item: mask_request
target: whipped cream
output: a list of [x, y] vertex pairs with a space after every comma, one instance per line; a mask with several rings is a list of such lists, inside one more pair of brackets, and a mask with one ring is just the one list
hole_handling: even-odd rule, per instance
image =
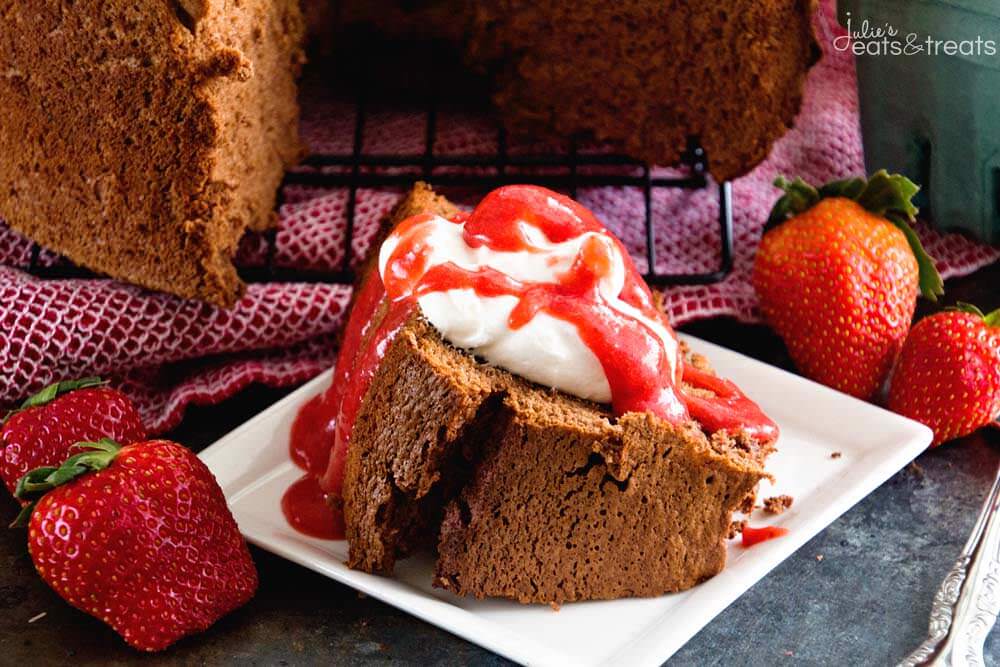
[[[612, 398], [609, 382], [598, 358], [585, 343], [575, 325], [541, 311], [519, 328], [511, 328], [509, 318], [519, 299], [514, 296], [482, 296], [468, 287], [419, 295], [418, 302], [424, 316], [448, 342], [525, 379], [592, 401], [610, 403]], [[678, 342], [662, 321], [649, 317], [620, 298], [626, 275], [626, 265], [619, 246], [608, 234], [589, 232], [559, 243], [551, 243], [540, 229], [524, 221], [517, 222], [528, 243], [525, 250], [509, 252], [494, 250], [486, 246], [470, 247], [463, 237], [464, 225], [434, 216], [404, 231], [403, 235], [422, 234], [430, 249], [423, 271], [448, 262], [470, 271], [489, 267], [521, 282], [558, 283], [560, 275], [570, 269], [585, 243], [591, 236], [607, 246], [612, 268], [600, 280], [598, 290], [609, 307], [642, 323], [661, 341], [672, 371], [676, 377], [678, 364]], [[389, 260], [404, 238], [394, 232], [384, 241], [379, 254], [379, 270], [384, 282]]]

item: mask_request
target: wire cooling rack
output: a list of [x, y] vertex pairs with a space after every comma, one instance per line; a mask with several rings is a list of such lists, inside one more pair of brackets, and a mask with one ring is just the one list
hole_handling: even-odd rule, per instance
[[[438, 187], [459, 186], [485, 193], [500, 185], [529, 182], [564, 192], [575, 198], [579, 189], [606, 186], [641, 188], [644, 203], [645, 257], [649, 269], [645, 276], [648, 283], [656, 286], [706, 284], [720, 281], [730, 273], [733, 264], [732, 201], [730, 182], [718, 184], [719, 261], [716, 270], [702, 273], [662, 273], [657, 271], [657, 228], [653, 214], [653, 192], [661, 188], [700, 189], [709, 187], [707, 154], [696, 137], [689, 137], [678, 171], [682, 175], [655, 176], [649, 165], [620, 154], [580, 152], [578, 139], [570, 140], [568, 150], [552, 153], [512, 153], [508, 151], [507, 134], [501, 125], [497, 129], [496, 150], [493, 154], [443, 155], [435, 151], [439, 117], [433, 104], [427, 109], [422, 152], [407, 154], [368, 153], [363, 150], [368, 112], [363, 100], [359, 100], [356, 109], [352, 151], [341, 154], [313, 154], [304, 161], [304, 168], [287, 173], [285, 183], [310, 187], [348, 189], [345, 248], [341, 267], [336, 271], [311, 278], [342, 282], [352, 282], [352, 245], [358, 189], [410, 185], [418, 178]], [[615, 173], [605, 173], [608, 167], [624, 168]]]
[[[438, 130], [438, 115], [432, 100], [427, 106], [422, 152], [406, 154], [368, 153], [363, 150], [368, 111], [362, 96], [357, 99], [351, 151], [344, 153], [319, 153], [308, 156], [300, 167], [287, 173], [281, 191], [288, 185], [347, 189], [346, 230], [342, 264], [333, 270], [321, 271], [275, 266], [276, 230], [265, 233], [267, 260], [263, 266], [240, 268], [240, 275], [246, 282], [353, 282], [355, 217], [359, 189], [394, 187], [406, 188], [419, 178], [436, 187], [460, 186], [484, 195], [491, 189], [506, 184], [530, 182], [567, 193], [576, 199], [578, 189], [608, 186], [638, 188], [643, 193], [646, 281], [653, 286], [708, 284], [723, 280], [733, 267], [732, 199], [730, 183], [710, 184], [708, 175], [708, 156], [696, 137], [690, 137], [678, 168], [668, 176], [654, 175], [650, 166], [621, 154], [581, 151], [579, 140], [571, 140], [566, 149], [545, 153], [509, 152], [506, 132], [498, 124], [495, 153], [464, 155], [436, 153], [434, 148]], [[718, 188], [719, 251], [717, 269], [702, 273], [662, 273], [657, 270], [657, 231], [670, 220], [653, 221], [653, 192], [661, 188], [696, 190], [709, 187]], [[42, 250], [36, 243], [32, 249], [28, 272], [40, 278], [92, 277], [93, 273], [64, 261], [39, 262]], [[278, 207], [283, 199], [279, 192]]]

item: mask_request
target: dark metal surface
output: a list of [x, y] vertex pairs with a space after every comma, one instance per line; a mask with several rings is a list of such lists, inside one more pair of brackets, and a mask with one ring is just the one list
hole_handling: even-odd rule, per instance
[[[992, 429], [926, 453], [795, 553], [695, 636], [672, 660], [671, 665], [886, 664], [902, 658], [924, 635], [933, 593], [966, 539], [1000, 457], [1000, 431]], [[10, 529], [0, 535], [0, 665], [115, 665], [140, 661], [145, 664], [352, 665], [410, 664], [421, 665], [507, 664], [502, 659], [404, 613], [258, 549], [253, 549], [262, 585], [255, 599], [202, 635], [186, 639], [162, 655], [141, 656], [127, 648], [115, 634], [99, 622], [67, 606], [34, 573], [22, 532]], [[198, 450], [287, 393], [254, 386], [221, 406], [192, 408], [172, 437]], [[681, 329], [779, 366], [790, 367], [784, 347], [768, 329], [716, 318]], [[985, 308], [1000, 307], [1000, 263], [967, 278], [948, 282], [948, 301], [969, 300]], [[987, 664], [1000, 661], [1000, 633], [995, 633], [986, 645]], [[0, 500], [0, 519], [9, 521], [17, 512], [12, 499]]]

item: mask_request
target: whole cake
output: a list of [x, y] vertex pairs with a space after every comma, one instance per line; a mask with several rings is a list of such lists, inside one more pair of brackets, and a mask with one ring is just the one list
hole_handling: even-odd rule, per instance
[[585, 208], [561, 194], [531, 186], [509, 186], [492, 192], [468, 215], [419, 183], [387, 220], [384, 238], [359, 283], [330, 390], [306, 405], [292, 430], [292, 455], [310, 473], [288, 491], [283, 508], [293, 526], [337, 538], [336, 514], [323, 519], [313, 503], [324, 501], [341, 512], [352, 567], [371, 572], [390, 573], [396, 560], [422, 547], [437, 548], [435, 584], [462, 595], [495, 596], [540, 603], [655, 595], [688, 588], [722, 570], [733, 511], [751, 502], [778, 433], [775, 425], [735, 385], [714, 375], [703, 358], [690, 354], [676, 338], [624, 248]]
[[263, 229], [273, 223], [276, 191], [286, 168], [300, 157], [295, 77], [303, 61], [301, 42], [304, 27], [297, 0], [196, 0], [140, 2], [80, 0], [17, 0], [4, 7], [0, 35], [0, 216], [16, 229], [83, 266], [140, 285], [222, 305], [232, 305], [243, 289], [230, 260], [245, 229]]

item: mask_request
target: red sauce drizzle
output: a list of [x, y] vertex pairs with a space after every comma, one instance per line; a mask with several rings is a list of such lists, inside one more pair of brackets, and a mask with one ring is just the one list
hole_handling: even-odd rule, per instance
[[282, 510], [289, 525], [301, 533], [317, 538], [335, 540], [344, 538], [344, 524], [342, 514], [332, 510], [323, 491], [320, 487], [316, 475], [306, 474], [290, 486], [283, 496], [281, 503]]
[[[436, 266], [426, 273], [415, 291], [415, 296], [448, 289], [471, 288], [484, 297], [510, 295], [520, 297], [520, 302], [511, 313], [509, 324], [514, 330], [523, 326], [542, 309], [552, 316], [575, 324], [584, 342], [594, 353], [600, 362], [611, 388], [613, 409], [616, 414], [649, 411], [673, 421], [682, 419], [686, 414], [685, 408], [673, 390], [674, 383], [669, 359], [658, 336], [648, 327], [612, 308], [593, 306], [601, 298], [597, 291], [600, 275], [581, 256], [566, 275], [563, 283], [556, 284], [538, 283], [530, 284], [522, 283], [488, 267], [471, 273], [448, 263]], [[617, 332], [615, 339], [609, 339], [609, 331]]]
[[290, 453], [292, 461], [299, 467], [314, 475], [319, 475], [325, 470], [333, 440], [336, 422], [334, 409], [330, 402], [330, 391], [315, 396], [301, 407], [292, 426], [290, 441]]
[[[282, 509], [290, 524], [297, 528], [298, 517], [310, 517], [314, 524], [332, 525], [337, 529], [326, 535], [327, 539], [344, 539], [341, 495], [346, 454], [357, 410], [384, 351], [413, 306], [402, 305], [391, 310], [382, 321], [377, 331], [371, 332], [376, 312], [384, 297], [382, 281], [375, 275], [370, 275], [356, 295], [339, 353], [330, 388], [312, 399], [301, 408], [292, 427], [290, 439], [290, 454], [293, 461], [308, 472], [314, 486], [306, 493], [304, 477], [289, 488], [282, 500]], [[307, 534], [321, 536], [304, 529]], [[367, 346], [361, 345], [370, 336]], [[327, 518], [318, 518], [324, 512]]]
[[762, 542], [786, 535], [790, 531], [786, 528], [777, 526], [765, 526], [758, 528], [753, 528], [749, 526], [744, 526], [742, 530], [742, 546], [748, 548]]
[[542, 187], [525, 185], [513, 185], [499, 188], [488, 194], [465, 220], [464, 241], [472, 247], [486, 246], [496, 251], [520, 251], [529, 247], [521, 229], [513, 223], [522, 220], [540, 229], [551, 242], [556, 243], [567, 241], [587, 232], [602, 233], [617, 246], [627, 265], [625, 282], [620, 298], [638, 309], [649, 312], [657, 312], [652, 294], [629, 258], [627, 250], [597, 219], [589, 210], [570, 198]]
[[683, 365], [683, 379], [685, 383], [697, 388], [709, 390], [715, 393], [715, 397], [707, 398], [688, 393], [683, 393], [683, 399], [691, 417], [700, 423], [705, 430], [711, 433], [718, 431], [734, 432], [743, 429], [751, 436], [763, 442], [772, 442], [777, 439], [779, 433], [776, 424], [764, 415], [756, 404], [742, 393], [733, 382], [698, 369], [688, 364]]
[[[355, 299], [329, 391], [305, 404], [292, 429], [291, 451], [294, 462], [320, 478], [318, 487], [326, 494], [324, 507], [339, 507], [348, 449], [357, 412], [385, 351], [424, 293], [469, 287], [484, 297], [510, 295], [520, 300], [508, 319], [512, 329], [524, 326], [540, 311], [573, 324], [600, 362], [610, 386], [614, 413], [649, 411], [675, 423], [692, 416], [709, 431], [744, 429], [764, 441], [777, 438], [777, 427], [734, 384], [680, 363], [674, 373], [661, 340], [651, 327], [612, 308], [600, 292], [599, 283], [613, 268], [612, 246], [625, 261], [626, 276], [619, 298], [674, 334], [625, 249], [585, 207], [562, 195], [536, 186], [507, 186], [491, 192], [471, 214], [457, 214], [451, 222], [464, 223], [463, 238], [470, 247], [485, 247], [502, 252], [534, 250], [518, 221], [537, 227], [552, 244], [566, 241], [591, 231], [601, 236], [587, 239], [572, 266], [554, 283], [520, 282], [487, 266], [471, 272], [449, 263], [427, 269], [429, 227], [420, 228], [431, 216], [419, 215], [401, 222], [393, 233], [400, 240], [385, 267], [385, 283], [372, 273]], [[716, 392], [713, 398], [697, 397], [681, 390], [680, 375], [689, 384]], [[298, 516], [295, 499], [289, 500], [300, 480], [283, 499], [286, 516]], [[387, 310], [372, 332], [379, 308], [388, 294]], [[302, 490], [295, 497], [314, 499]]]

